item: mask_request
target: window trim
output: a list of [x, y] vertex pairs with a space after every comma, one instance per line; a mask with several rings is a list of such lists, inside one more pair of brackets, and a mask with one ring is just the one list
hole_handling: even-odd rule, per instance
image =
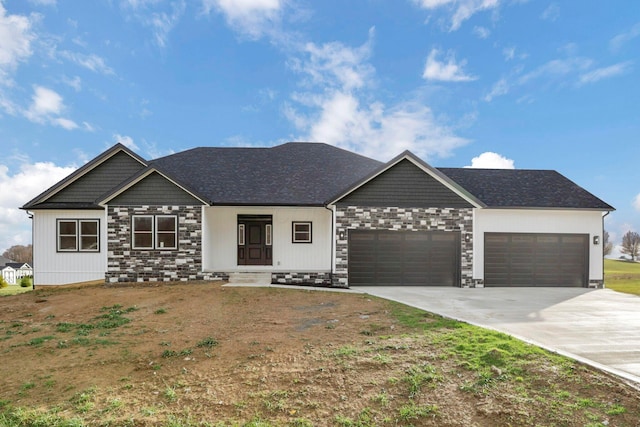
[[[100, 244], [100, 239], [101, 231], [99, 218], [56, 218], [56, 252], [61, 253], [75, 253], [79, 252], [94, 253], [98, 253], [101, 251]], [[81, 247], [82, 237], [95, 236], [96, 240], [96, 245], [95, 249], [84, 249]], [[60, 225], [63, 223], [73, 223], [75, 226], [75, 234], [67, 234], [61, 235], [60, 230]], [[96, 223], [96, 234], [82, 234], [82, 223]], [[61, 248], [61, 237], [73, 237], [75, 241], [75, 244], [73, 248], [65, 249]]]
[[[306, 244], [312, 243], [312, 221], [292, 221], [292, 243], [308, 243]], [[298, 233], [308, 233], [308, 239], [300, 239], [295, 235]], [[296, 231], [296, 226], [308, 226], [308, 231]]]
[[[176, 250], [178, 247], [178, 215], [163, 215], [141, 214], [139, 215], [132, 215], [131, 220], [131, 247], [135, 250]], [[158, 218], [173, 218], [174, 222], [174, 232], [158, 231]], [[151, 218], [151, 231], [142, 231], [136, 232], [135, 223], [137, 218]], [[151, 246], [136, 246], [135, 241], [136, 233], [151, 234]], [[157, 238], [159, 234], [173, 234], [175, 244], [173, 247], [161, 246], [157, 243], [161, 240]]]

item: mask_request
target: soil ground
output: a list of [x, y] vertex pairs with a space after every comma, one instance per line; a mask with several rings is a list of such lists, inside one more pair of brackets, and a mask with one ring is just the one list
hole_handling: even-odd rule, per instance
[[[407, 307], [365, 295], [295, 289], [222, 287], [220, 283], [190, 283], [46, 288], [23, 294], [0, 298], [0, 344], [1, 366], [0, 412], [13, 420], [23, 419], [23, 425], [36, 425], [35, 419], [73, 420], [90, 425], [183, 426], [200, 425], [285, 425], [308, 426], [350, 425], [517, 426], [640, 426], [640, 391], [619, 379], [555, 355], [533, 349], [521, 350], [508, 337], [449, 321]], [[494, 347], [481, 351], [484, 342]]]

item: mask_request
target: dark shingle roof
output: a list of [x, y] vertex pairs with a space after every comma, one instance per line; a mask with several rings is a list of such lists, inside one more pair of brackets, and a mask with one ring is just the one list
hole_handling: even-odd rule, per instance
[[479, 199], [489, 207], [508, 208], [560, 208], [583, 209], [614, 210], [614, 208], [557, 172], [550, 170], [485, 169], [461, 168], [437, 168], [443, 173]]
[[196, 148], [154, 160], [149, 164], [197, 194], [207, 198], [209, 203], [222, 205], [323, 205], [328, 198], [379, 167], [383, 163], [324, 143], [293, 142], [270, 148], [218, 148], [212, 147]]

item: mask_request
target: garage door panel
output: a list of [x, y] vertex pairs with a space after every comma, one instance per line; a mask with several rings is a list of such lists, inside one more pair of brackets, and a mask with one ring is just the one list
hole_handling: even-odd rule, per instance
[[485, 238], [485, 286], [586, 286], [588, 279], [588, 235], [538, 233], [540, 234], [512, 233], [486, 233]]
[[[354, 285], [378, 285], [453, 286], [459, 283], [460, 267], [460, 233], [456, 232], [397, 231], [383, 230], [351, 230], [349, 237], [349, 284]], [[369, 270], [370, 274], [363, 274], [364, 269]]]

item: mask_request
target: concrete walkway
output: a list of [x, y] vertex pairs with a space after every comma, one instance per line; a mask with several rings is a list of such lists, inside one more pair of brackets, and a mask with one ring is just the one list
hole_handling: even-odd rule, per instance
[[412, 306], [450, 318], [503, 332], [552, 351], [565, 355], [622, 377], [640, 386], [640, 297], [616, 292], [607, 289], [593, 290], [578, 288], [498, 288], [470, 289], [439, 287], [364, 287], [358, 286], [351, 289]]

